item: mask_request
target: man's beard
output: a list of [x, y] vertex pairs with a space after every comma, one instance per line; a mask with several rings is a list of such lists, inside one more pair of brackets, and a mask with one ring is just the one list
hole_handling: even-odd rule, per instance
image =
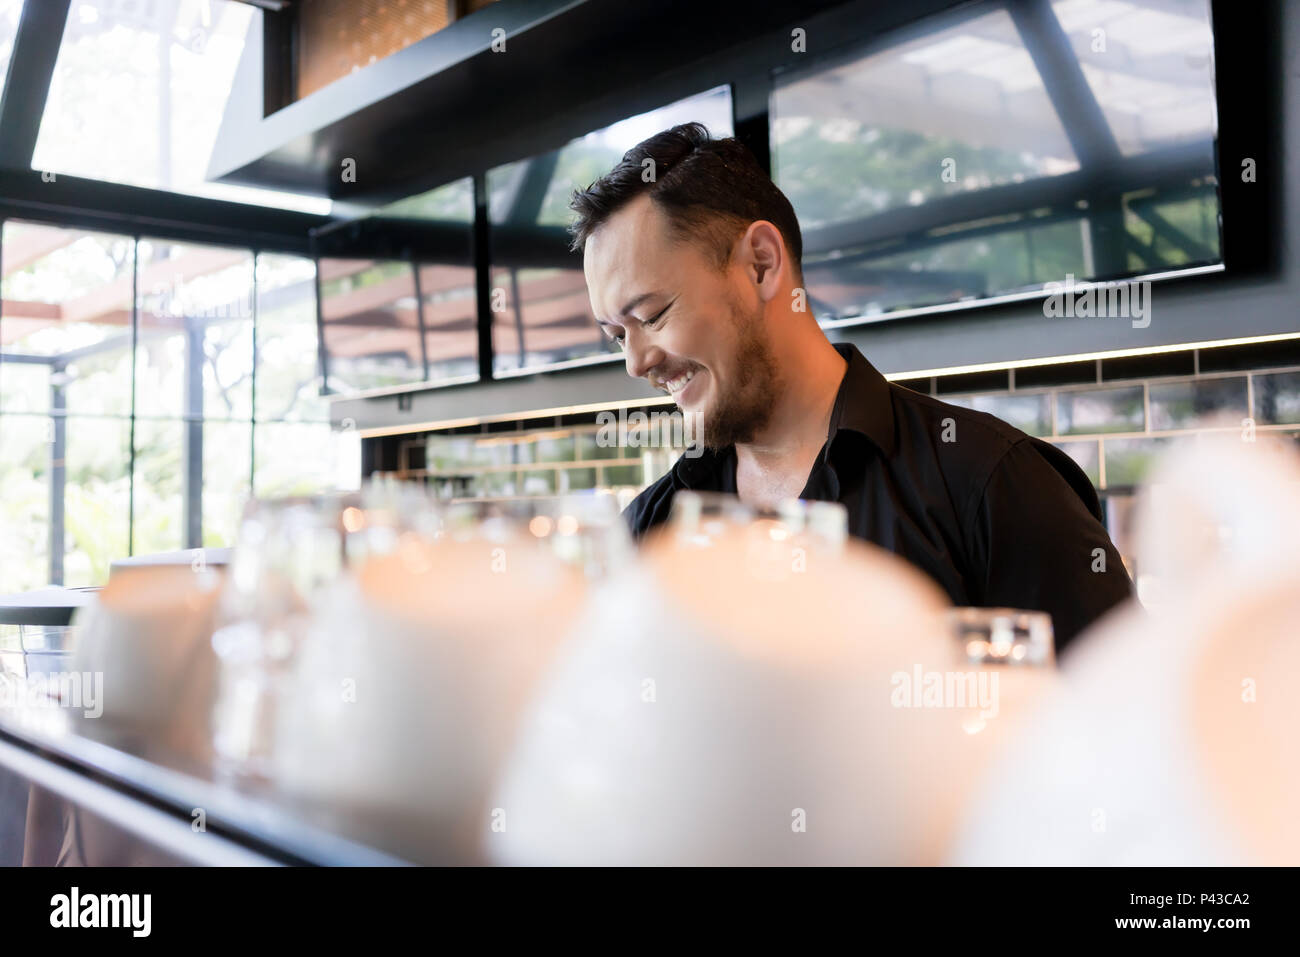
[[739, 304], [733, 303], [730, 318], [738, 333], [738, 345], [732, 370], [738, 380], [725, 394], [720, 388], [714, 405], [697, 420], [700, 441], [707, 449], [720, 450], [732, 445], [752, 442], [770, 420], [774, 398], [778, 394], [779, 371], [770, 343], [764, 333], [761, 309], [753, 315], [746, 316]]

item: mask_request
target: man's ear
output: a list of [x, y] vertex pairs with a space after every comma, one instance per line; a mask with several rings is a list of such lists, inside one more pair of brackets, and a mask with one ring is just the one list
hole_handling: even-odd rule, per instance
[[741, 241], [741, 249], [747, 274], [756, 287], [760, 299], [765, 302], [775, 298], [780, 290], [780, 277], [785, 258], [783, 242], [779, 230], [769, 221], [761, 220], [750, 224]]

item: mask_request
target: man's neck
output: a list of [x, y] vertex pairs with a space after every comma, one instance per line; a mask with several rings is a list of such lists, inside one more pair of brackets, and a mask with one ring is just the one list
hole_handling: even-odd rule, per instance
[[773, 412], [766, 427], [752, 442], [736, 444], [738, 467], [754, 474], [764, 475], [782, 472], [813, 458], [826, 440], [835, 399], [847, 368], [847, 361], [823, 338], [814, 347], [790, 351], [782, 359], [780, 393], [773, 397]]

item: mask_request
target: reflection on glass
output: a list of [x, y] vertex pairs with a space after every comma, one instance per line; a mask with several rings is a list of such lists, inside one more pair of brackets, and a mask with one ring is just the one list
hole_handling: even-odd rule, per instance
[[472, 179], [465, 178], [376, 209], [368, 223], [379, 234], [392, 227], [414, 236], [419, 249], [418, 290], [422, 331], [416, 333], [415, 342], [423, 377], [432, 382], [478, 378], [477, 287], [473, 255], [474, 192]]
[[466, 223], [472, 222], [474, 213], [473, 182], [469, 177], [435, 189], [400, 200], [382, 207], [375, 214], [383, 218], [414, 219]]
[[1260, 424], [1287, 424], [1300, 423], [1300, 372], [1288, 372], [1286, 373], [1264, 374], [1254, 376], [1254, 392], [1255, 414]]
[[1242, 376], [1167, 383], [1151, 383], [1148, 388], [1152, 430], [1168, 430], [1193, 428], [1200, 424], [1214, 424], [1204, 420], [1226, 416], [1232, 425], [1237, 425], [1248, 415], [1247, 380]]
[[896, 207], [914, 206], [945, 196], [1076, 170], [1079, 166], [1068, 137], [1009, 13], [995, 10], [932, 33], [806, 76], [779, 82], [773, 98], [773, 167], [776, 180], [792, 201], [805, 229], [848, 221]]
[[1112, 432], [1144, 432], [1143, 387], [1137, 386], [1083, 391], [1062, 391], [1057, 394], [1057, 430], [1060, 435], [1105, 433]]
[[[131, 415], [131, 295], [133, 244], [129, 237], [6, 221], [3, 230], [3, 281], [0, 285], [4, 313], [0, 314], [0, 349], [5, 355], [5, 377], [21, 363], [28, 368], [14, 375], [32, 388], [8, 408], [36, 411], [63, 409], [70, 413], [101, 415]], [[56, 389], [38, 389], [33, 362], [48, 371], [46, 383]]]
[[1088, 84], [1123, 155], [1132, 155], [1175, 144], [1209, 142], [1215, 135], [1214, 117], [1213, 42], [1207, 2], [1158, 3], [1145, 0], [1106, 3], [1099, 0], [1052, 0], [1053, 11], [1070, 40]]
[[617, 346], [600, 333], [593, 316], [583, 274], [581, 254], [568, 252], [569, 199], [575, 190], [585, 188], [616, 165], [627, 150], [650, 136], [683, 122], [702, 121], [716, 137], [732, 135], [730, 90], [724, 86], [624, 120], [573, 141], [557, 151], [490, 170], [487, 177], [492, 244], [493, 338], [494, 367], [498, 372], [543, 366], [561, 361], [617, 353]]
[[419, 266], [420, 291], [425, 332], [425, 353], [429, 367], [429, 377], [431, 381], [468, 376], [478, 377], [477, 309], [476, 271], [470, 266], [440, 264]]
[[414, 270], [410, 263], [395, 261], [323, 259], [319, 262], [324, 345], [327, 355], [327, 387], [331, 392], [342, 393], [420, 382], [426, 378]]
[[283, 255], [260, 254], [257, 259], [256, 361], [257, 365], [255, 418], [259, 421], [328, 421], [328, 401], [322, 397], [317, 345], [315, 263], [309, 259]]
[[[791, 199], [804, 230], [805, 276], [814, 310], [821, 319], [845, 319], [1042, 289], [1046, 282], [1116, 277], [1221, 261], [1214, 149], [1216, 130], [1208, 4], [1202, 0], [1176, 5], [1157, 0], [1062, 0], [1032, 16], [1000, 4], [977, 4], [931, 19], [889, 45], [874, 37], [869, 48], [778, 77], [771, 108], [773, 177]], [[1063, 79], [1040, 75], [1033, 52], [1050, 50], [1063, 30], [1089, 82], [1085, 89], [1054, 89]], [[1086, 100], [1064, 116], [1060, 106], [1081, 97]], [[1105, 118], [1091, 129], [1082, 117]]]

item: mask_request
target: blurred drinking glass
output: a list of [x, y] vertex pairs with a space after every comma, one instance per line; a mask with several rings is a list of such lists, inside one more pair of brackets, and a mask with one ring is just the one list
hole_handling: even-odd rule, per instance
[[211, 643], [219, 662], [213, 721], [214, 747], [218, 762], [230, 771], [255, 777], [264, 775], [281, 688], [290, 663], [305, 633], [314, 600], [338, 580], [346, 564], [345, 541], [366, 525], [362, 502], [357, 493], [332, 493], [319, 496], [250, 501], [244, 513]]
[[967, 663], [974, 665], [988, 664], [1051, 667], [1055, 665], [1053, 628], [1050, 615], [1044, 612], [1005, 608], [957, 607], [948, 612], [949, 624]]

